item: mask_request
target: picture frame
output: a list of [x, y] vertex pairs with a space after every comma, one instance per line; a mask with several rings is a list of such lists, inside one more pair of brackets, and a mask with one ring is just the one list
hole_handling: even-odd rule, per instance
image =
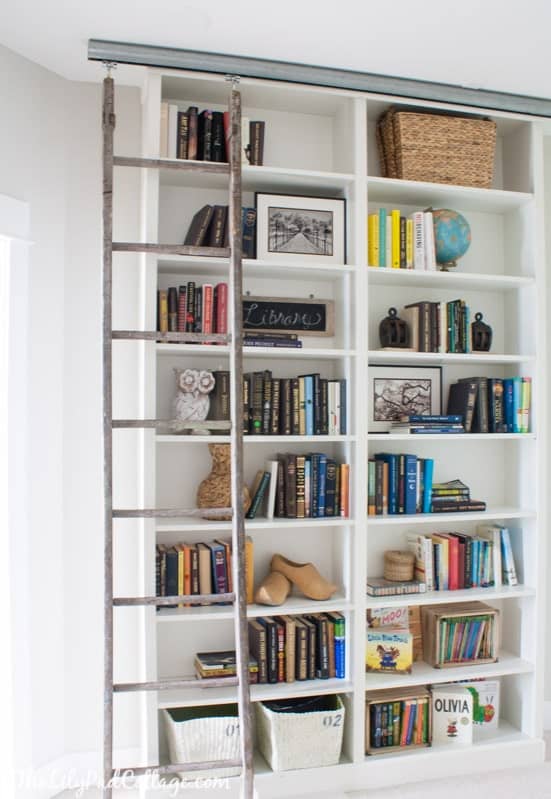
[[374, 365], [369, 367], [368, 376], [368, 431], [372, 433], [390, 432], [393, 420], [397, 421], [403, 415], [440, 415], [442, 411], [442, 366], [416, 366]]
[[257, 259], [300, 264], [315, 262], [326, 264], [344, 264], [346, 256], [346, 200], [341, 198], [317, 197], [256, 192], [255, 200], [257, 218], [256, 247]]

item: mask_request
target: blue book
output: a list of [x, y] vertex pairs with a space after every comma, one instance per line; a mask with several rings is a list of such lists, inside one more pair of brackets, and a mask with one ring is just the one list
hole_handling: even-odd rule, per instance
[[317, 509], [318, 511], [316, 515], [319, 517], [325, 517], [326, 480], [327, 462], [327, 457], [324, 453], [319, 456], [318, 479], [318, 487], [317, 498], [318, 504]]
[[347, 431], [347, 383], [346, 379], [342, 379], [339, 381], [340, 385], [340, 435], [346, 435]]
[[423, 496], [422, 513], [431, 513], [432, 491], [432, 487], [434, 467], [434, 459], [430, 458], [424, 460]]
[[443, 434], [464, 434], [466, 430], [457, 428], [442, 426], [440, 427], [424, 428], [412, 426], [409, 431], [411, 435], [418, 435]]
[[476, 538], [472, 538], [472, 556], [471, 577], [471, 581], [472, 587], [479, 587], [479, 560], [480, 544], [480, 540]]
[[462, 416], [457, 414], [447, 415], [421, 415], [417, 414], [415, 415], [410, 415], [407, 417], [410, 424], [419, 423], [431, 423], [454, 424], [462, 423]]
[[305, 397], [305, 425], [306, 435], [314, 435], [314, 380], [312, 375], [304, 375]]
[[412, 741], [413, 731], [415, 728], [415, 724], [417, 713], [417, 701], [413, 700], [410, 707], [410, 711], [406, 736], [406, 745], [410, 745]]
[[470, 628], [469, 630], [467, 644], [464, 653], [464, 658], [469, 660], [473, 658], [474, 654], [476, 641], [477, 639], [481, 624], [484, 623], [480, 620], [474, 619], [470, 623]]
[[381, 747], [382, 739], [382, 715], [381, 704], [378, 703], [371, 706], [371, 710], [373, 713], [374, 718], [372, 717], [373, 728], [372, 733], [372, 745], [376, 748]]
[[392, 453], [380, 453], [375, 455], [375, 460], [381, 460], [388, 463], [388, 514], [398, 514], [398, 497], [399, 493], [398, 476], [398, 464], [399, 456]]
[[504, 412], [505, 432], [509, 433], [513, 432], [513, 422], [514, 418], [513, 407], [513, 378], [505, 378], [503, 381], [503, 404]]
[[415, 455], [405, 454], [405, 514], [416, 514], [417, 479], [417, 458]]
[[379, 266], [384, 267], [391, 266], [386, 261], [386, 236], [387, 216], [387, 212], [386, 208], [379, 208]]

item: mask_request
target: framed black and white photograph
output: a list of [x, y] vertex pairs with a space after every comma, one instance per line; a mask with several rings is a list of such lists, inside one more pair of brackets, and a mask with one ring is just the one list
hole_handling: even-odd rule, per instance
[[402, 416], [417, 415], [439, 415], [442, 411], [442, 367], [400, 366], [375, 365], [369, 367], [368, 404], [368, 432], [390, 432], [392, 422], [399, 421]]
[[345, 199], [297, 196], [278, 194], [256, 193], [257, 226], [257, 258], [287, 262], [303, 263], [316, 261], [323, 264], [345, 263]]

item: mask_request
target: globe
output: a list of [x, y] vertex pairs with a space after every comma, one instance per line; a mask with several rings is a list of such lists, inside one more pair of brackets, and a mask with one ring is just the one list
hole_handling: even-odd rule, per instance
[[463, 215], [450, 209], [438, 209], [433, 211], [433, 218], [435, 242], [436, 263], [443, 265], [446, 272], [446, 267], [456, 266], [456, 261], [466, 253], [471, 243], [471, 232], [469, 224]]

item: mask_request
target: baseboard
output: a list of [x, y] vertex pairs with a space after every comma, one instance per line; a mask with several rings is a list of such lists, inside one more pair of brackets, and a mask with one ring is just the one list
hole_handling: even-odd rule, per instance
[[543, 722], [544, 730], [551, 730], [551, 701], [544, 701], [544, 709]]
[[[96, 752], [78, 752], [65, 755], [38, 768], [20, 775], [17, 795], [19, 799], [52, 799], [67, 789], [96, 788], [102, 784], [101, 765], [101, 756]], [[127, 764], [137, 764], [140, 759], [139, 749], [129, 748], [124, 750], [117, 750], [117, 762]]]

